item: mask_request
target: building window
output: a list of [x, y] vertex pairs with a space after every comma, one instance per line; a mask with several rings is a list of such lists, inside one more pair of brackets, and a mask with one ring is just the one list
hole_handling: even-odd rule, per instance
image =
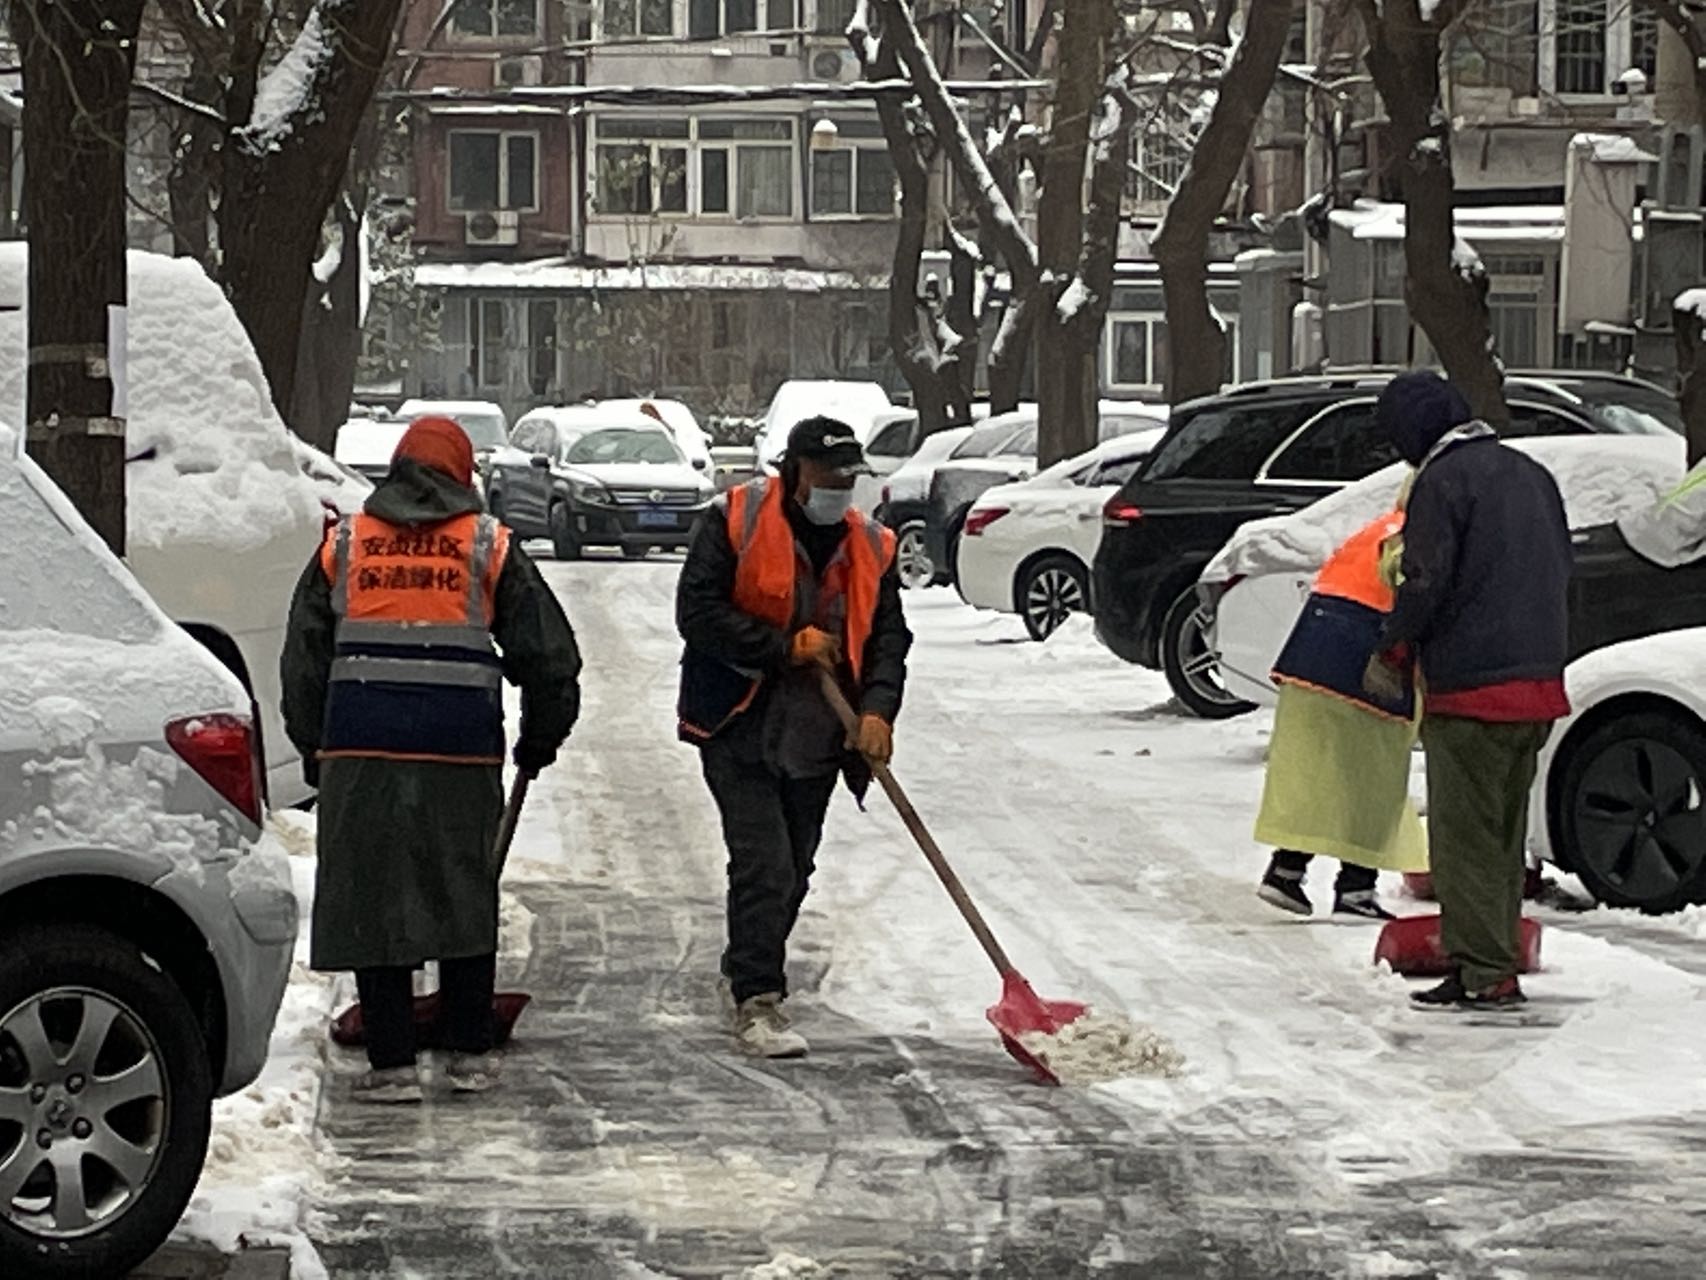
[[886, 145], [877, 144], [811, 151], [811, 212], [814, 217], [893, 217], [896, 209], [896, 182], [894, 168]]
[[1554, 0], [1555, 91], [1560, 94], [1594, 95], [1606, 92], [1607, 37], [1608, 31], [1606, 0]]
[[530, 353], [529, 386], [534, 396], [545, 399], [558, 387], [558, 350], [557, 305], [554, 299], [529, 300], [527, 308]]
[[1539, 88], [1539, 8], [1534, 0], [1484, 0], [1466, 11], [1452, 44], [1450, 62], [1452, 79], [1462, 86], [1505, 89], [1517, 96], [1532, 97]]
[[506, 305], [503, 299], [472, 297], [468, 300], [469, 371], [477, 388], [500, 389], [504, 388], [507, 359], [506, 338]]
[[449, 172], [449, 208], [453, 213], [501, 210], [536, 211], [538, 207], [537, 178], [538, 135], [531, 133], [487, 131], [453, 131], [449, 136], [448, 156]]
[[815, 30], [822, 34], [842, 34], [851, 23], [855, 7], [856, 0], [816, 0], [815, 9]]
[[602, 0], [602, 35], [607, 38], [642, 36], [667, 37], [674, 34], [674, 0]]
[[1506, 365], [1516, 368], [1533, 368], [1541, 365], [1542, 331], [1551, 324], [1551, 308], [1543, 304], [1547, 293], [1546, 264], [1542, 257], [1530, 254], [1487, 254], [1481, 259], [1489, 281], [1487, 300], [1490, 328], [1497, 355]]
[[1109, 351], [1107, 363], [1109, 385], [1116, 387], [1147, 387], [1160, 385], [1165, 377], [1167, 362], [1167, 331], [1164, 317], [1157, 315], [1143, 316], [1115, 315], [1109, 317], [1107, 342]]
[[600, 214], [627, 215], [638, 214], [754, 218], [789, 218], [795, 216], [795, 127], [793, 119], [720, 120], [601, 117], [596, 123], [597, 208]]
[[1132, 136], [1132, 155], [1128, 176], [1127, 195], [1143, 204], [1165, 204], [1175, 193], [1189, 163], [1194, 146], [1194, 133], [1189, 117], [1170, 104], [1165, 104]]
[[705, 39], [746, 33], [791, 31], [797, 28], [794, 0], [689, 0], [688, 11], [689, 39]]
[[515, 37], [537, 37], [541, 30], [539, 0], [456, 0], [450, 17], [450, 29], [453, 35], [479, 39], [495, 39]]

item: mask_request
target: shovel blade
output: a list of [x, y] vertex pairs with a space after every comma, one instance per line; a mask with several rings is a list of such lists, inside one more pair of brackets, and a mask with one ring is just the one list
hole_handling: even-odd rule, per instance
[[1007, 1052], [1017, 1061], [1028, 1068], [1044, 1083], [1058, 1085], [1061, 1081], [1042, 1059], [1025, 1048], [1020, 1037], [1036, 1033], [1052, 1036], [1087, 1012], [1086, 1004], [1072, 1001], [1051, 1001], [1040, 998], [1022, 976], [1015, 973], [1004, 977], [1002, 998], [987, 1010], [987, 1018], [1000, 1035]]

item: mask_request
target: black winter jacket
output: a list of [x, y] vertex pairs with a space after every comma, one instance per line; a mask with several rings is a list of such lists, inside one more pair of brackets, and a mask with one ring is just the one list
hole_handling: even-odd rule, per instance
[[[719, 500], [699, 525], [683, 567], [677, 590], [677, 626], [685, 645], [679, 708], [684, 722], [709, 728], [724, 725], [713, 740], [751, 763], [764, 763], [777, 772], [798, 777], [824, 776], [845, 768], [858, 791], [860, 764], [844, 750], [844, 732], [822, 697], [815, 672], [789, 667], [790, 634], [740, 609], [732, 602], [738, 559], [727, 530], [726, 506]], [[904, 618], [898, 576], [892, 565], [881, 581], [872, 628], [863, 653], [861, 679], [855, 687], [849, 663], [842, 663], [839, 680], [855, 709], [894, 722], [901, 709], [912, 637]], [[842, 538], [841, 526], [821, 528], [808, 525], [790, 506], [789, 513], [798, 540], [820, 573]], [[755, 678], [761, 681], [756, 697], [744, 711], [729, 719]], [[685, 732], [683, 740], [700, 743]]]
[[1548, 679], [1561, 676], [1568, 659], [1567, 591], [1573, 563], [1571, 541], [1562, 499], [1552, 475], [1533, 459], [1487, 435], [1449, 444], [1421, 468], [1410, 496], [1403, 537], [1402, 581], [1382, 635], [1382, 648], [1410, 645], [1417, 651], [1428, 690], [1440, 693], [1460, 692], [1515, 680]]

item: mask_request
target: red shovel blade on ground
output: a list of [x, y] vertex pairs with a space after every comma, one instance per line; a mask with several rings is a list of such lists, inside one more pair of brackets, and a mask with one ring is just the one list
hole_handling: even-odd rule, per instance
[[[1384, 962], [1402, 976], [1418, 978], [1447, 976], [1455, 971], [1455, 965], [1442, 946], [1439, 914], [1424, 914], [1395, 919], [1382, 926], [1374, 958], [1377, 965]], [[1542, 930], [1538, 920], [1524, 916], [1520, 921], [1519, 972], [1526, 974], [1539, 970]]]
[[[1046, 1062], [1025, 1047], [1021, 1038], [1032, 1034], [1053, 1035], [1085, 1014], [1087, 1005], [1070, 1001], [1048, 1001], [1037, 996], [1026, 979], [1017, 972], [896, 779], [884, 763], [868, 760], [874, 778], [881, 785], [958, 909], [1003, 980], [1002, 998], [987, 1010], [987, 1018], [999, 1034], [1009, 1055], [1032, 1071], [1044, 1083], [1059, 1085], [1060, 1079]], [[830, 673], [826, 670], [820, 674], [823, 693], [853, 741], [857, 731], [857, 717]]]

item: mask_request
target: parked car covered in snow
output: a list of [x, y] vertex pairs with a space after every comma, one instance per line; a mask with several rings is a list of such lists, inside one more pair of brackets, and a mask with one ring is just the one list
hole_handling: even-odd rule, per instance
[[1706, 900], [1706, 629], [1686, 629], [1635, 639], [1597, 650], [1574, 662], [1565, 673], [1573, 715], [1556, 727], [1542, 754], [1530, 816], [1532, 849], [1578, 877], [1596, 900], [1661, 913]]
[[[1576, 562], [1570, 590], [1570, 643], [1572, 656], [1641, 635], [1706, 624], [1706, 565], [1670, 571], [1642, 562], [1623, 542], [1614, 522], [1657, 506], [1682, 478], [1685, 445], [1679, 437], [1585, 436], [1520, 440], [1510, 443], [1546, 466], [1559, 484], [1572, 530]], [[1210, 652], [1229, 691], [1253, 704], [1271, 704], [1277, 696], [1269, 674], [1296, 622], [1320, 567], [1342, 541], [1392, 506], [1408, 468], [1397, 463], [1295, 514], [1244, 525], [1206, 568], [1198, 585]]]
[[703, 428], [690, 408], [679, 400], [652, 397], [597, 401], [594, 407], [615, 412], [638, 412], [661, 422], [671, 430], [678, 446], [694, 468], [708, 475], [714, 474], [710, 435]]
[[509, 442], [509, 424], [502, 409], [496, 402], [472, 400], [409, 399], [402, 404], [397, 415], [406, 424], [428, 416], [447, 417], [457, 422], [468, 436], [474, 448], [477, 462], [482, 470], [493, 452]]
[[[1107, 531], [1098, 550], [1093, 598], [1097, 635], [1115, 654], [1128, 661], [1164, 671], [1179, 702], [1198, 716], [1223, 717], [1247, 711], [1250, 704], [1225, 689], [1206, 639], [1195, 583], [1202, 570], [1239, 526], [1250, 521], [1300, 510], [1396, 460], [1396, 450], [1375, 425], [1375, 405], [1391, 371], [1346, 372], [1249, 384], [1175, 408], [1167, 435], [1137, 475], [1110, 500], [1103, 516]], [[1659, 389], [1636, 379], [1581, 371], [1557, 370], [1509, 376], [1505, 386], [1513, 420], [1504, 434], [1511, 438], [1598, 434], [1675, 436], [1682, 431], [1674, 400]]]
[[962, 597], [975, 608], [1019, 613], [1033, 639], [1043, 640], [1072, 614], [1088, 608], [1089, 571], [1102, 530], [1101, 518], [1103, 503], [1135, 470], [1165, 430], [1158, 424], [1147, 431], [1117, 437], [1081, 455], [1056, 464], [1027, 481], [993, 487], [976, 500], [966, 518], [958, 552], [957, 585]]
[[372, 483], [382, 480], [388, 472], [395, 448], [410, 424], [406, 419], [387, 417], [357, 417], [349, 420], [340, 427], [334, 445], [334, 459], [338, 464], [355, 472]]
[[788, 434], [796, 423], [813, 416], [825, 416], [845, 422], [863, 443], [871, 439], [877, 420], [895, 408], [882, 386], [876, 382], [795, 379], [783, 383], [776, 392], [767, 410], [755, 444], [756, 459], [760, 469], [774, 466], [784, 450]]
[[[296, 749], [284, 733], [280, 705], [279, 663], [289, 603], [296, 582], [323, 537], [325, 514], [317, 482], [302, 470], [295, 440], [275, 410], [259, 360], [230, 303], [195, 261], [133, 251], [129, 256], [127, 492], [127, 565], [162, 609], [233, 671], [254, 699], [266, 767], [267, 796], [274, 806], [290, 806], [310, 797]], [[27, 356], [25, 296], [26, 244], [0, 243], [0, 299], [14, 300], [17, 310], [0, 311], [0, 418], [24, 421]]]
[[0, 1065], [0, 1276], [66, 1277], [125, 1276], [164, 1242], [191, 1198], [205, 1162], [212, 1099], [247, 1087], [261, 1069], [288, 975], [296, 933], [296, 901], [281, 851], [255, 848], [262, 814], [260, 758], [249, 693], [208, 651], [171, 623], [34, 462], [14, 456], [13, 433], [0, 427], [0, 515], [10, 533], [0, 544]]
[[684, 549], [695, 523], [716, 495], [713, 480], [690, 465], [669, 429], [637, 411], [597, 408], [576, 422], [587, 429], [566, 431], [551, 422], [518, 423], [515, 446], [496, 455], [489, 497], [490, 511], [525, 537], [550, 537], [557, 559], [575, 559], [588, 547], [619, 547], [629, 558], [641, 558], [651, 549]]

